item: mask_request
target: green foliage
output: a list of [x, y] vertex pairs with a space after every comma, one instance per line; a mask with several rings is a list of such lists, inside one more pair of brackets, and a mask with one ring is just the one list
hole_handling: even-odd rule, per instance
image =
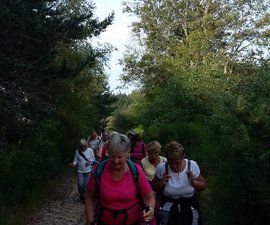
[[3, 208], [25, 206], [38, 197], [38, 190], [51, 179], [62, 173], [66, 166], [68, 161], [72, 160], [74, 152], [80, 139], [85, 137], [91, 129], [98, 128], [105, 125], [107, 116], [113, 111], [111, 104], [115, 101], [108, 88], [107, 78], [104, 71], [104, 66], [112, 49], [111, 46], [106, 45], [95, 48], [91, 45], [92, 37], [97, 36], [111, 24], [114, 16], [110, 15], [102, 21], [98, 21], [93, 14], [94, 7], [92, 3], [84, 0], [60, 1], [56, 0], [48, 1], [34, 1], [3, 1], [0, 6], [0, 37], [1, 41], [0, 66], [0, 102], [1, 106], [0, 137], [0, 175], [1, 179], [0, 190], [1, 194], [0, 199], [1, 213]]
[[123, 108], [122, 114], [126, 114], [126, 125], [133, 121], [135, 127], [143, 126], [146, 141], [156, 140], [162, 143], [163, 147], [171, 140], [176, 140], [183, 143], [188, 157], [194, 159], [198, 162], [207, 181], [207, 190], [201, 195], [206, 224], [212, 225], [234, 224], [245, 225], [269, 223], [269, 185], [270, 125], [269, 110], [270, 100], [269, 40], [268, 36], [269, 30], [269, 4], [265, 1], [196, 1], [183, 0], [179, 1], [164, 0], [160, 1], [143, 0], [125, 2], [125, 10], [139, 18], [133, 25], [134, 35], [141, 47], [129, 48], [123, 61], [124, 69], [123, 79], [127, 82], [137, 82], [141, 89], [136, 93], [138, 97], [132, 101], [128, 107]]
[[124, 94], [120, 94], [114, 97], [118, 100], [113, 104], [115, 109], [113, 114], [110, 118], [109, 125], [109, 129], [112, 130], [117, 130], [118, 132], [127, 133], [130, 129], [135, 127], [139, 125], [141, 123], [140, 118], [137, 117], [142, 114], [141, 113], [143, 101], [140, 94], [135, 92], [128, 96]]

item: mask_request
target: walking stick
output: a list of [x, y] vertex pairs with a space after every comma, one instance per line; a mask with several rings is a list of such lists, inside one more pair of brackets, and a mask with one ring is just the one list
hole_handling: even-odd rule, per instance
[[66, 179], [65, 192], [65, 196], [67, 196], [69, 189], [69, 188], [71, 185], [71, 180], [72, 172], [72, 168], [70, 167], [68, 167], [66, 175]]

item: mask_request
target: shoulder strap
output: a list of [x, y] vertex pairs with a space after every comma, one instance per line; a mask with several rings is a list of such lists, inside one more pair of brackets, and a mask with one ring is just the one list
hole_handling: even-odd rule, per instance
[[143, 157], [145, 157], [145, 148], [143, 140], [142, 142], [142, 149]]
[[188, 174], [190, 171], [191, 165], [191, 161], [189, 159], [188, 161]]
[[134, 162], [133, 162], [129, 159], [128, 158], [127, 162], [132, 174], [134, 184], [135, 184], [137, 190], [137, 194], [136, 195], [138, 199], [142, 200], [142, 198], [140, 194], [139, 178], [139, 174], [136, 166]]
[[130, 154], [132, 154], [134, 146], [134, 143], [132, 142], [131, 141], [130, 148], [131, 146], [130, 150]]
[[134, 163], [135, 162], [133, 162], [129, 159], [128, 158], [127, 162], [132, 174], [133, 179], [134, 183], [137, 183], [138, 181], [138, 172], [136, 167]]
[[165, 162], [165, 175], [168, 175], [168, 162]]
[[107, 148], [106, 143], [105, 143], [102, 148], [101, 157], [101, 161], [104, 161], [106, 159], [105, 155], [106, 157]]
[[84, 160], [89, 161], [81, 150], [78, 150], [79, 155], [84, 159]]
[[[98, 164], [97, 168], [96, 169], [96, 178], [98, 182], [98, 186], [99, 185], [100, 179], [106, 164], [108, 162], [108, 158], [107, 160], [105, 160]], [[97, 189], [96, 191], [98, 191]]]
[[108, 160], [109, 159], [105, 160], [99, 163], [96, 168], [95, 175], [96, 179], [95, 186], [95, 191], [97, 195], [97, 199], [99, 198], [100, 186], [100, 182], [101, 176], [105, 167], [105, 166], [108, 161]]
[[100, 138], [98, 142], [97, 142], [93, 148], [95, 148], [93, 150], [99, 149], [98, 148], [101, 142], [101, 140]]

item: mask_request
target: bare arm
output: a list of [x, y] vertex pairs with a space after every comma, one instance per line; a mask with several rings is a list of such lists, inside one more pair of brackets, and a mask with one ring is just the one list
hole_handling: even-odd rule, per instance
[[144, 204], [147, 206], [149, 206], [149, 210], [147, 213], [144, 209], [143, 213], [143, 217], [146, 222], [147, 222], [151, 221], [154, 217], [155, 200], [155, 198], [153, 192], [152, 192], [145, 196], [142, 196]]
[[190, 176], [189, 174], [189, 179], [190, 183], [195, 189], [199, 191], [203, 191], [205, 189], [206, 185], [206, 183], [204, 179], [201, 175], [195, 179], [194, 180], [192, 173]]
[[86, 224], [89, 225], [92, 223], [90, 222], [94, 222], [95, 210], [95, 202], [96, 198], [95, 193], [90, 193], [92, 192], [87, 191], [85, 201], [85, 206], [86, 220]]

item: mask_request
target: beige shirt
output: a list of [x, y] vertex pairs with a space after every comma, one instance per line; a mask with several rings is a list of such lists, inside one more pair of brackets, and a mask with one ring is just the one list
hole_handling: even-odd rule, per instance
[[[141, 160], [143, 169], [146, 175], [147, 179], [147, 180], [152, 181], [154, 179], [156, 171], [156, 168], [149, 162], [148, 157], [145, 157], [145, 158]], [[166, 157], [160, 156], [159, 155], [160, 161], [159, 165], [160, 164], [167, 161]]]

